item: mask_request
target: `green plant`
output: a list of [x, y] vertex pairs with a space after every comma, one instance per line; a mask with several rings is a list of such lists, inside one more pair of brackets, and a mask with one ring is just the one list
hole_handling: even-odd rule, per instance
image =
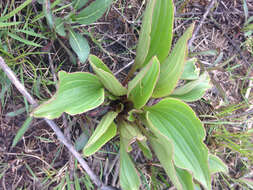
[[[191, 190], [200, 185], [205, 189], [211, 189], [211, 175], [217, 172], [227, 172], [227, 167], [220, 159], [213, 155], [209, 154], [206, 146], [203, 141], [206, 135], [202, 124], [193, 111], [185, 102], [194, 101], [201, 98], [206, 89], [209, 88], [209, 80], [207, 72], [199, 75], [200, 71], [196, 68], [194, 59], [186, 61], [187, 55], [187, 43], [192, 34], [194, 25], [190, 26], [178, 40], [171, 52], [172, 33], [174, 16], [174, 8], [172, 0], [150, 0], [147, 4], [142, 24], [135, 62], [123, 84], [116, 79], [110, 69], [97, 56], [89, 55], [89, 61], [95, 74], [84, 72], [67, 73], [63, 71], [59, 71], [59, 85], [57, 93], [48, 101], [41, 105], [32, 112], [33, 117], [42, 117], [53, 119], [61, 116], [63, 112], [73, 115], [83, 113], [103, 105], [110, 106], [109, 112], [105, 114], [85, 146], [83, 150], [84, 156], [91, 156], [118, 133], [120, 137], [120, 186], [125, 190], [139, 189], [140, 181], [137, 171], [129, 153], [132, 149], [131, 144], [135, 141], [147, 159], [152, 159], [152, 152], [156, 155], [171, 181], [177, 189]], [[179, 80], [184, 82], [177, 88]], [[134, 74], [140, 69], [137, 75]]]
[[[65, 5], [63, 4], [60, 9], [67, 8], [72, 10], [70, 11], [65, 11], [68, 13], [66, 15], [57, 17], [52, 13], [55, 11], [51, 10], [50, 0], [44, 0], [41, 2], [43, 5], [43, 11], [48, 23], [49, 27], [60, 37], [68, 38], [70, 45], [73, 50], [77, 55], [81, 63], [84, 63], [87, 59], [90, 52], [90, 48], [87, 40], [79, 32], [75, 32], [74, 29], [79, 27], [82, 25], [89, 25], [93, 23], [97, 20], [102, 16], [113, 1], [111, 0], [96, 0], [92, 2], [87, 6], [89, 0], [75, 0]], [[75, 62], [75, 59], [71, 52], [67, 50], [68, 55], [69, 54], [72, 61]], [[61, 4], [62, 2], [58, 0], [53, 3], [55, 7], [57, 3]]]

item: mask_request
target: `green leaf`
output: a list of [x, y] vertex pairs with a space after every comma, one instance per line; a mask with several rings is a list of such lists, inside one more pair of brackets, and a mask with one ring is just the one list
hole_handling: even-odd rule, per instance
[[153, 11], [155, 6], [156, 0], [149, 0], [143, 18], [141, 28], [138, 45], [137, 46], [135, 62], [133, 67], [134, 67], [137, 69], [143, 66], [146, 57], [147, 57], [149, 50], [151, 38], [150, 38], [152, 22]]
[[205, 94], [206, 90], [210, 88], [211, 87], [209, 81], [210, 81], [209, 76], [207, 72], [206, 72], [202, 74], [197, 80], [189, 82], [182, 86], [181, 86], [173, 91], [173, 93], [169, 96], [180, 99], [187, 102], [190, 102], [199, 100]]
[[174, 150], [172, 142], [169, 138], [164, 135], [152, 125], [149, 125], [150, 128], [156, 137], [151, 137], [151, 136], [148, 138], [153, 149], [155, 153], [166, 173], [169, 177], [172, 182], [178, 190], [182, 190], [182, 186], [176, 174], [176, 172], [173, 161], [173, 154]]
[[0, 28], [5, 27], [7, 27], [20, 24], [21, 23], [23, 22], [0, 22]]
[[50, 0], [44, 0], [43, 5], [43, 11], [44, 13], [48, 24], [51, 29], [55, 27], [54, 19], [51, 9], [51, 5]]
[[253, 189], [253, 183], [252, 179], [244, 177], [239, 179], [240, 182], [245, 184], [251, 189]]
[[33, 118], [29, 116], [25, 121], [21, 127], [18, 131], [14, 138], [12, 145], [12, 147], [15, 147], [16, 145], [23, 136], [27, 130], [28, 130]]
[[[148, 72], [147, 70], [144, 76], [143, 76], [141, 71], [135, 78], [141, 79], [137, 82], [139, 83], [135, 83], [135, 86], [131, 87], [132, 89], [127, 93], [129, 94], [128, 97], [134, 103], [134, 107], [137, 109], [139, 109], [145, 105], [151, 96], [155, 87], [157, 81], [159, 76], [160, 68], [160, 64], [157, 58], [155, 56], [146, 67], [148, 68]], [[143, 68], [143, 70], [146, 70], [146, 68]], [[138, 81], [134, 79], [133, 79], [133, 81]], [[141, 77], [139, 76], [140, 74], [141, 76]]]
[[8, 36], [9, 36], [14, 39], [27, 45], [32, 46], [39, 47], [43, 47], [41, 45], [32, 41], [27, 40], [16, 35], [12, 33], [9, 33], [8, 31]]
[[77, 55], [81, 63], [85, 63], [86, 59], [87, 59], [90, 52], [90, 47], [86, 39], [79, 33], [77, 33], [70, 29], [69, 32], [69, 41], [72, 48]]
[[111, 5], [112, 1], [113, 0], [95, 0], [87, 7], [81, 11], [80, 12], [79, 14], [75, 15], [72, 16], [72, 20], [77, 22], [80, 24], [88, 25], [93, 23], [101, 17], [102, 17], [108, 7]]
[[140, 182], [139, 176], [136, 169], [129, 155], [126, 150], [128, 149], [129, 143], [129, 139], [125, 138], [125, 134], [122, 134], [122, 129], [124, 129], [125, 125], [123, 126], [120, 125], [120, 177], [120, 184], [123, 190], [139, 190]]
[[116, 78], [102, 61], [94, 56], [91, 56], [89, 59], [91, 65], [94, 71], [106, 89], [114, 95], [119, 96], [125, 95], [127, 93], [127, 89], [124, 87], [122, 85]]
[[67, 186], [67, 190], [71, 190], [71, 185], [72, 181], [71, 183], [69, 176], [69, 171], [66, 171], [65, 174], [66, 182]]
[[161, 101], [155, 105], [150, 107], [146, 107], [147, 114], [146, 115], [149, 125], [158, 130], [164, 135], [169, 138], [173, 145], [174, 149], [174, 163], [178, 168], [185, 169], [192, 173], [194, 178], [200, 182], [206, 189], [211, 189], [211, 183], [210, 172], [208, 166], [208, 150], [206, 146], [203, 142], [205, 135], [205, 131], [200, 120], [196, 116], [194, 112], [188, 105], [181, 101], [177, 99], [172, 98], [168, 98]]
[[249, 24], [247, 25], [242, 29], [245, 31], [249, 31], [253, 30], [253, 24]]
[[134, 126], [124, 121], [120, 123], [120, 134], [121, 138], [124, 138], [124, 143], [125, 143], [124, 147], [125, 147], [127, 152], [130, 152], [132, 149], [131, 144], [138, 140], [139, 141], [146, 141], [146, 137], [141, 133], [137, 127], [138, 126]]
[[116, 135], [117, 129], [117, 128], [114, 122], [113, 121], [116, 117], [119, 114], [115, 112], [110, 111], [112, 112], [108, 112], [102, 119], [86, 145], [83, 150], [83, 154], [86, 156], [89, 156], [93, 154], [97, 151], [106, 143]]
[[5, 115], [8, 117], [15, 117], [25, 112], [26, 110], [26, 108], [24, 107], [19, 109], [18, 109], [12, 112], [10, 112]]
[[154, 9], [152, 21], [151, 35], [151, 39], [149, 51], [144, 64], [147, 64], [153, 56], [157, 56], [158, 59], [160, 63], [163, 63], [167, 56], [168, 56], [171, 46], [173, 34], [174, 16], [174, 7], [173, 0], [156, 0], [156, 4]]
[[197, 65], [195, 65], [197, 61], [196, 57], [191, 59], [187, 60], [185, 64], [183, 72], [180, 78], [180, 79], [185, 80], [194, 80], [198, 79], [200, 71], [200, 69], [195, 66]]
[[172, 38], [173, 34], [174, 12], [174, 6], [172, 0], [149, 0], [144, 16], [141, 29], [135, 62], [134, 67], [139, 68], [144, 66], [149, 63], [152, 57], [157, 56], [158, 60], [162, 63], [168, 55], [171, 47]]
[[12, 11], [6, 15], [1, 17], [0, 16], [0, 21], [4, 21], [7, 20], [12, 17], [19, 12], [33, 1], [34, 0], [26, 0], [26, 1], [22, 3], [22, 4]]
[[129, 80], [128, 87], [128, 91], [127, 96], [129, 96], [130, 92], [137, 86], [144, 77], [148, 71], [149, 71], [151, 66], [153, 65], [153, 61], [150, 62], [150, 63], [140, 70], [140, 71], [130, 82]]
[[47, 39], [48, 38], [39, 33], [34, 32], [32, 29], [27, 30], [19, 29], [14, 31], [19, 32], [21, 32], [26, 34], [32, 36], [36, 37], [41, 38]]
[[71, 115], [80, 114], [95, 108], [102, 104], [104, 100], [104, 90], [102, 86], [97, 77], [89, 73], [82, 72], [70, 73], [69, 74], [63, 71], [59, 71], [59, 87], [57, 93], [48, 101], [36, 108], [32, 114], [36, 117], [45, 117], [49, 119], [53, 119], [58, 117], [64, 112], [65, 112]]
[[226, 164], [222, 163], [224, 162], [220, 160], [217, 156], [210, 154], [209, 155], [209, 166], [211, 174], [214, 174], [219, 172], [223, 172], [227, 174], [228, 172], [228, 166], [227, 168]]
[[61, 18], [57, 17], [55, 20], [55, 31], [61, 36], [65, 37], [66, 35], [64, 24], [64, 20]]
[[153, 133], [156, 137], [149, 137], [150, 142], [153, 149], [158, 158], [170, 179], [175, 186], [178, 190], [182, 189], [185, 190], [194, 190], [193, 185], [193, 180], [191, 174], [187, 171], [183, 169], [178, 168], [174, 166], [173, 155], [174, 150], [172, 149], [174, 148], [171, 140], [168, 139], [168, 137], [164, 136], [158, 129], [151, 125], [149, 125], [150, 128]]
[[187, 43], [191, 36], [192, 36], [192, 33], [194, 26], [193, 24], [191, 27], [189, 27], [182, 37], [178, 40], [172, 52], [169, 56], [163, 63], [161, 61], [160, 76], [153, 94], [152, 96], [156, 98], [163, 97], [170, 95], [173, 90], [176, 86], [179, 79], [183, 71], [184, 65], [187, 55]]
[[111, 70], [107, 67], [108, 66], [104, 64], [103, 61], [96, 56], [91, 54], [90, 56], [89, 54], [89, 62], [90, 62], [96, 66], [96, 67], [105, 71], [111, 74], [113, 74]]
[[183, 188], [181, 189], [186, 190], [194, 190], [194, 185], [192, 176], [187, 170], [181, 169], [176, 167], [176, 173], [181, 184]]
[[144, 155], [146, 158], [151, 160], [152, 159], [152, 155], [151, 151], [148, 146], [146, 141], [141, 141], [137, 140], [137, 143], [139, 147], [142, 151]]
[[79, 178], [77, 174], [75, 172], [74, 177], [75, 190], [82, 190], [82, 189], [79, 182]]
[[89, 0], [74, 0], [73, 5], [73, 7], [77, 10], [83, 7], [88, 1]]

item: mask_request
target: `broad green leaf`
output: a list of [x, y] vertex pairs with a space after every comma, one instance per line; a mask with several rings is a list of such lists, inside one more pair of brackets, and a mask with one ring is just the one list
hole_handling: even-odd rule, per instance
[[120, 177], [119, 175], [120, 180], [120, 184], [122, 189], [125, 190], [139, 190], [140, 182], [139, 176], [135, 167], [127, 151], [129, 144], [129, 139], [127, 139], [125, 138], [125, 134], [122, 134], [122, 129], [126, 126], [121, 126], [120, 124]]
[[23, 22], [0, 22], [0, 28], [5, 27], [7, 27], [20, 24], [21, 23]]
[[146, 141], [146, 137], [141, 133], [137, 127], [138, 126], [134, 126], [124, 121], [120, 123], [120, 134], [121, 138], [124, 138], [125, 148], [126, 146], [126, 151], [129, 152], [132, 150], [131, 144], [138, 140], [139, 141]]
[[58, 18], [55, 19], [55, 31], [61, 36], [65, 37], [66, 35], [64, 24], [64, 20], [63, 19], [58, 17]]
[[[150, 98], [152, 94], [159, 76], [160, 68], [160, 64], [157, 58], [155, 56], [150, 62], [151, 66], [147, 65], [146, 67], [149, 67], [149, 69], [146, 73], [142, 78], [140, 77], [137, 74], [136, 78], [141, 78], [138, 82], [131, 90], [128, 97], [134, 104], [135, 109], [139, 109], [145, 105]], [[140, 74], [141, 75], [142, 75], [141, 71]]]
[[150, 45], [151, 37], [150, 39], [152, 22], [153, 11], [155, 6], [156, 0], [149, 0], [143, 17], [141, 28], [138, 45], [137, 47], [136, 54], [135, 62], [133, 67], [137, 68], [135, 69], [142, 67], [142, 66], [144, 63], [146, 57], [147, 57]]
[[113, 121], [116, 117], [119, 114], [115, 112], [110, 111], [112, 112], [108, 112], [102, 119], [86, 145], [83, 150], [83, 154], [86, 156], [89, 156], [93, 154], [97, 151], [106, 143], [112, 138], [116, 135], [117, 129], [117, 128], [114, 122]]
[[22, 3], [22, 4], [12, 11], [6, 15], [1, 17], [0, 16], [0, 21], [4, 21], [7, 20], [12, 17], [19, 12], [33, 1], [34, 0], [26, 0], [26, 1]]
[[181, 86], [177, 88], [173, 91], [172, 95], [182, 95], [187, 93], [191, 91], [202, 82], [209, 82], [209, 80], [208, 73], [206, 72], [202, 74], [198, 79], [199, 80], [196, 80], [189, 82], [184, 85]]
[[192, 59], [187, 60], [184, 67], [183, 72], [180, 78], [180, 79], [185, 80], [194, 80], [198, 79], [200, 71], [200, 69], [196, 67], [197, 58], [196, 60], [196, 58], [192, 58]]
[[149, 0], [148, 4], [145, 12], [140, 35], [139, 40], [139, 45], [138, 43], [136, 58], [134, 67], [139, 68], [144, 66], [149, 63], [153, 56], [157, 56], [158, 60], [162, 63], [168, 55], [170, 50], [172, 39], [173, 32], [174, 14], [174, 6], [172, 0]]
[[9, 36], [14, 39], [27, 45], [32, 46], [39, 47], [43, 47], [41, 45], [32, 41], [27, 40], [16, 35], [12, 33], [9, 33], [8, 31], [8, 36]]
[[152, 155], [151, 151], [148, 146], [146, 141], [141, 141], [137, 140], [137, 143], [139, 147], [142, 151], [144, 155], [146, 158], [151, 160], [152, 159]]
[[59, 71], [59, 87], [57, 93], [48, 101], [36, 108], [32, 114], [36, 117], [45, 117], [49, 119], [53, 119], [58, 117], [64, 112], [65, 112], [71, 115], [80, 114], [95, 108], [102, 104], [104, 100], [104, 90], [102, 86], [97, 77], [89, 73], [82, 72], [70, 73], [69, 74], [63, 71]]
[[102, 17], [108, 7], [111, 5], [112, 1], [113, 0], [94, 0], [89, 6], [85, 8], [76, 15], [74, 15], [72, 16], [72, 20], [79, 23], [80, 24], [88, 25], [91, 24], [97, 20], [101, 17]]
[[163, 63], [161, 61], [160, 75], [159, 79], [155, 88], [152, 96], [156, 98], [163, 97], [170, 95], [173, 90], [176, 86], [179, 79], [183, 71], [184, 65], [187, 55], [187, 43], [191, 36], [192, 36], [192, 33], [194, 26], [193, 24], [191, 27], [189, 27], [182, 37], [178, 40], [174, 48], [171, 53], [166, 59]]
[[148, 125], [156, 137], [150, 137], [148, 138], [153, 149], [156, 155], [170, 179], [178, 190], [182, 190], [182, 186], [176, 174], [176, 172], [173, 160], [173, 156], [174, 148], [171, 140], [160, 132], [159, 130], [152, 125]]
[[174, 149], [174, 161], [175, 165], [179, 168], [185, 169], [192, 173], [194, 178], [200, 182], [206, 189], [211, 189], [211, 183], [210, 172], [208, 166], [208, 150], [203, 141], [205, 137], [205, 131], [200, 120], [196, 116], [194, 112], [188, 105], [181, 101], [177, 99], [171, 98], [166, 98], [153, 106], [144, 108], [147, 112], [146, 116], [150, 126], [157, 129], [164, 135], [169, 138], [173, 145]]
[[96, 67], [105, 71], [111, 74], [113, 74], [111, 70], [103, 63], [103, 61], [96, 56], [91, 54], [90, 56], [89, 54], [89, 62], [90, 62], [96, 66]]
[[129, 96], [130, 92], [137, 86], [144, 77], [148, 71], [149, 71], [151, 66], [153, 65], [153, 61], [150, 61], [150, 63], [140, 70], [140, 71], [128, 84], [128, 91], [127, 96]]
[[169, 53], [171, 46], [173, 34], [174, 16], [174, 7], [173, 0], [156, 0], [156, 4], [154, 9], [152, 21], [151, 35], [151, 39], [149, 51], [144, 64], [147, 64], [153, 56], [157, 56], [158, 59], [161, 64], [164, 62]]
[[192, 175], [186, 170], [179, 168], [176, 167], [176, 173], [181, 184], [183, 188], [181, 189], [186, 190], [194, 190], [194, 185]]
[[69, 32], [69, 41], [72, 48], [77, 55], [81, 63], [85, 63], [86, 59], [87, 59], [90, 52], [90, 48], [88, 43], [86, 39], [79, 33], [77, 33], [70, 29]]
[[209, 81], [210, 81], [208, 73], [204, 72], [197, 80], [193, 81], [191, 81], [182, 86], [181, 86], [173, 91], [173, 93], [169, 96], [180, 99], [187, 102], [190, 102], [199, 100], [205, 93], [207, 89], [211, 87]]
[[44, 0], [43, 5], [43, 11], [44, 13], [48, 24], [51, 29], [55, 27], [54, 18], [54, 17], [51, 10], [51, 5], [50, 0]]
[[217, 156], [210, 154], [209, 155], [209, 166], [211, 174], [214, 174], [220, 172], [228, 173], [228, 168]]
[[29, 116], [25, 121], [21, 127], [18, 131], [14, 138], [12, 145], [12, 147], [15, 147], [16, 145], [23, 136], [27, 130], [28, 130], [33, 118]]
[[[98, 77], [99, 79], [106, 89], [114, 95], [119, 96], [125, 95], [127, 93], [127, 89], [124, 87], [122, 85], [111, 72], [107, 72], [108, 67], [107, 70], [105, 66], [106, 65], [103, 65], [101, 60], [99, 60], [94, 57], [91, 57], [89, 60], [92, 67], [94, 71]], [[101, 64], [100, 62], [101, 61]]]
[[74, 0], [73, 5], [73, 7], [77, 10], [83, 7], [88, 1], [89, 0]]

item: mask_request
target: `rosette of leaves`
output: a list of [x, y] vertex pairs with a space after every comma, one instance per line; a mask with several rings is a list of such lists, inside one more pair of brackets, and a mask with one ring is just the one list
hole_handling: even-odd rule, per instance
[[[49, 0], [43, 0], [43, 8], [46, 19], [49, 26], [59, 36], [68, 38], [70, 46], [76, 54], [80, 62], [83, 63], [86, 61], [90, 52], [90, 47], [85, 37], [80, 33], [75, 31], [74, 29], [80, 26], [89, 25], [93, 23], [101, 17], [109, 7], [113, 1], [111, 0], [95, 0], [88, 4], [89, 0], [75, 0], [68, 4], [62, 4], [60, 9], [72, 7], [71, 8], [72, 11], [70, 11], [63, 17], [58, 17], [53, 14], [54, 11], [52, 10], [51, 5]], [[54, 1], [54, 7], [57, 2], [60, 4], [64, 2]], [[72, 61], [76, 61], [71, 55]]]
[[[139, 72], [132, 78], [129, 74], [130, 80], [125, 87], [117, 80], [110, 69], [97, 56], [89, 55], [89, 61], [95, 74], [85, 72], [67, 73], [63, 71], [59, 71], [59, 87], [57, 92], [52, 98], [35, 109], [32, 114], [35, 117], [44, 117], [50, 119], [58, 118], [64, 112], [73, 115], [83, 113], [102, 105], [105, 100], [110, 101], [111, 108], [103, 117], [83, 149], [84, 156], [89, 156], [95, 153], [106, 143], [116, 135], [120, 136], [120, 184], [123, 190], [138, 190], [141, 183], [139, 174], [135, 164], [132, 159], [130, 153], [132, 149], [131, 144], [136, 142], [147, 159], [152, 159], [154, 155], [158, 158], [161, 164], [172, 183], [179, 190], [191, 190], [200, 185], [205, 189], [211, 190], [211, 175], [217, 172], [227, 172], [227, 168], [219, 158], [209, 153], [204, 141], [206, 134], [203, 125], [194, 112], [185, 102], [198, 100], [209, 87], [209, 78], [207, 73], [200, 73], [195, 64], [195, 60], [187, 60], [187, 43], [191, 36], [194, 26], [190, 26], [177, 41], [172, 50], [171, 49], [174, 9], [172, 0], [150, 0], [147, 4], [142, 23], [136, 58], [131, 73], [135, 73], [139, 68]], [[178, 85], [179, 81], [184, 81], [182, 85]], [[152, 100], [159, 102], [152, 105]]]

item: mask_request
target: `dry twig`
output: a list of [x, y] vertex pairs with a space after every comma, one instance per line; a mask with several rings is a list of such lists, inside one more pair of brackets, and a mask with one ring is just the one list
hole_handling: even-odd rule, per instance
[[205, 13], [201, 19], [199, 25], [198, 25], [193, 33], [192, 38], [189, 40], [188, 45], [190, 48], [192, 45], [192, 44], [196, 37], [199, 32], [200, 29], [204, 23], [204, 20], [205, 22], [207, 16], [210, 12], [214, 5], [216, 1], [217, 0], [212, 0], [210, 4], [209, 4], [207, 9]]
[[[99, 187], [102, 190], [115, 190], [115, 188], [113, 187], [104, 185], [100, 179], [95, 174], [90, 168], [86, 162], [82, 157], [76, 150], [72, 144], [66, 139], [64, 135], [60, 129], [55, 123], [54, 121], [48, 119], [44, 119], [49, 126], [50, 126], [57, 136], [60, 142], [64, 144], [67, 148], [73, 155], [78, 161], [82, 167], [86, 172], [89, 176], [95, 185]], [[5, 62], [3, 58], [0, 55], [0, 67], [5, 73], [10, 80], [24, 97], [25, 97], [32, 106], [37, 106], [38, 104], [35, 100], [27, 91], [20, 81], [17, 78], [14, 73], [8, 66]]]

